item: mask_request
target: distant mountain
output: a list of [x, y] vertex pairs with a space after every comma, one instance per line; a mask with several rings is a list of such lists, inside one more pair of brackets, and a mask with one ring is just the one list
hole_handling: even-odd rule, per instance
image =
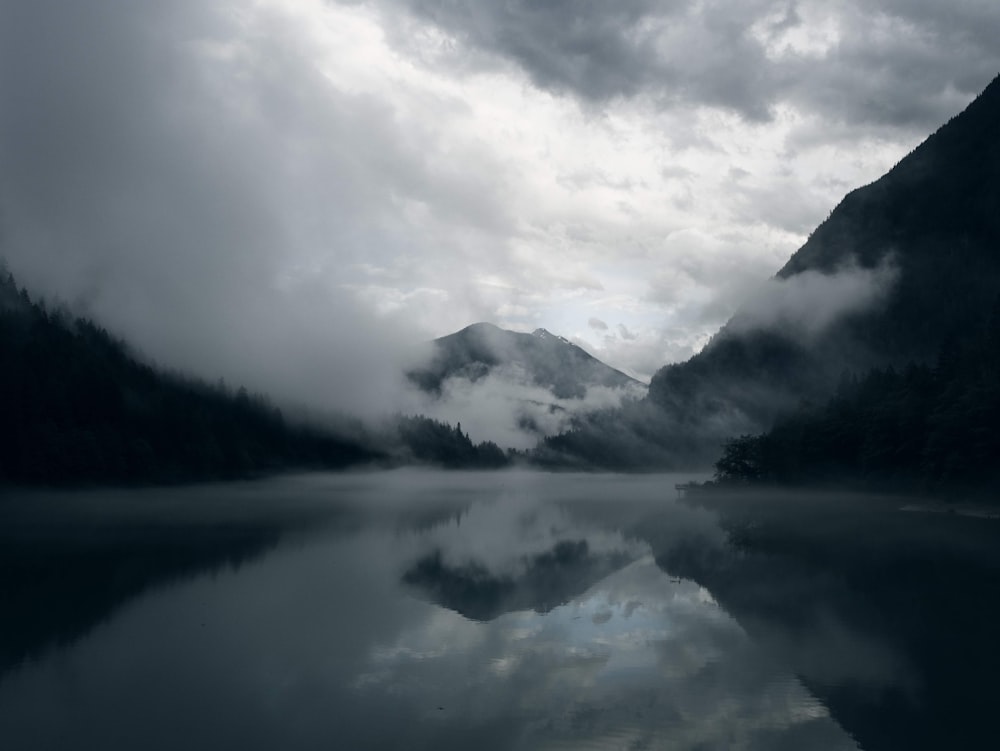
[[[872, 368], [932, 362], [944, 348], [978, 335], [1000, 288], [1000, 77], [972, 103], [874, 183], [849, 193], [761, 293], [738, 312], [700, 353], [683, 363], [668, 366], [655, 373], [643, 405], [578, 421], [573, 432], [547, 440], [539, 456], [551, 462], [610, 463], [620, 466], [659, 464], [701, 464], [715, 455], [726, 436], [763, 430], [804, 400], [826, 400], [845, 371], [860, 373]], [[808, 328], [801, 323], [827, 304], [862, 297], [861, 292], [871, 293], [865, 304], [847, 305], [821, 325]], [[774, 307], [784, 291], [787, 308]], [[824, 291], [835, 299], [823, 300]]]
[[426, 392], [440, 393], [444, 381], [452, 377], [475, 382], [491, 374], [505, 373], [508, 377], [519, 376], [527, 383], [550, 390], [555, 397], [562, 399], [583, 398], [589, 387], [600, 386], [615, 388], [645, 388], [640, 382], [603, 363], [566, 339], [540, 328], [529, 334], [505, 330], [488, 323], [476, 323], [450, 335], [434, 340], [432, 357], [425, 365], [408, 373], [409, 379]]
[[631, 562], [632, 558], [622, 551], [598, 553], [590, 549], [586, 539], [558, 541], [550, 550], [524, 557], [524, 570], [515, 575], [507, 573], [497, 574], [474, 559], [459, 565], [448, 563], [438, 549], [416, 561], [402, 576], [402, 581], [411, 586], [435, 603], [459, 613], [472, 620], [487, 622], [509, 612], [524, 610], [546, 613], [576, 597], [597, 582]]

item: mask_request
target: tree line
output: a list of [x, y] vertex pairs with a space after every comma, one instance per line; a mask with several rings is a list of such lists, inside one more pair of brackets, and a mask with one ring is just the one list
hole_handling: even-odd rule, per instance
[[715, 466], [718, 483], [845, 484], [864, 488], [930, 492], [949, 490], [974, 493], [1000, 487], [1000, 297], [979, 330], [946, 339], [934, 364], [911, 363], [900, 371], [891, 367], [871, 370], [860, 376], [845, 373], [833, 397], [821, 405], [805, 404], [761, 435], [744, 435], [727, 441]]
[[244, 477], [293, 467], [334, 468], [378, 458], [378, 452], [317, 426], [289, 423], [278, 408], [243, 388], [233, 389], [159, 371], [135, 357], [125, 345], [93, 322], [37, 303], [7, 273], [0, 275], [0, 484], [128, 484]]

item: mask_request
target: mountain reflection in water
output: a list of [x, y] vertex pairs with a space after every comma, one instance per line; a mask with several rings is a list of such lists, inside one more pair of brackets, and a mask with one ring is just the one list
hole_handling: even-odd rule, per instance
[[[880, 749], [920, 747], [919, 730], [946, 728], [964, 694], [945, 700], [914, 631], [939, 632], [940, 619], [916, 628], [924, 597], [907, 578], [906, 594], [893, 597], [853, 579], [863, 564], [874, 578], [899, 576], [894, 544], [911, 563], [914, 544], [945, 553], [948, 577], [964, 566], [977, 587], [992, 582], [981, 554], [991, 540], [982, 527], [938, 536], [939, 525], [925, 515], [882, 513], [817, 519], [828, 535], [853, 534], [835, 556], [817, 535], [803, 543], [792, 529], [753, 521], [749, 507], [704, 509], [671, 500], [675, 477], [506, 473], [395, 472], [369, 475], [313, 475], [232, 486], [4, 498], [1, 600], [29, 613], [0, 632], [0, 735], [5, 749], [90, 748], [615, 749]], [[890, 546], [875, 557], [856, 531], [873, 519]], [[982, 728], [966, 728], [969, 749]], [[883, 612], [873, 590], [898, 614]], [[909, 533], [892, 532], [897, 516]]]

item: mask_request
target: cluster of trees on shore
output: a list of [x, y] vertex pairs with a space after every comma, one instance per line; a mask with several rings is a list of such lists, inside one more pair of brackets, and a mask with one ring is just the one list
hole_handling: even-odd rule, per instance
[[467, 433], [463, 433], [460, 422], [455, 426], [423, 416], [399, 416], [394, 421], [394, 427], [398, 435], [398, 442], [406, 453], [403, 459], [445, 468], [494, 469], [508, 466], [514, 459], [513, 452], [507, 453], [491, 440], [475, 444]]
[[933, 366], [914, 362], [903, 369], [873, 369], [862, 376], [844, 375], [835, 395], [823, 405], [804, 405], [761, 435], [745, 435], [729, 440], [715, 466], [718, 483], [843, 484], [876, 489], [973, 492], [1000, 486], [1000, 358], [1000, 302], [998, 298], [980, 331], [947, 341]]

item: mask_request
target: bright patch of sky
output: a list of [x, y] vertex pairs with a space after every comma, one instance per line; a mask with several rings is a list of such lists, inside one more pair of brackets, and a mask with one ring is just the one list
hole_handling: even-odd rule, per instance
[[[427, 193], [467, 180], [477, 192], [461, 215], [441, 216], [448, 209], [412, 195], [401, 205], [416, 251], [452, 248], [451, 262], [467, 273], [442, 275], [439, 257], [422, 266], [408, 253], [388, 255], [375, 265], [353, 267], [343, 281], [378, 312], [404, 310], [428, 337], [442, 335], [480, 319], [525, 332], [541, 325], [565, 335], [626, 371], [647, 379], [659, 365], [684, 358], [700, 348], [751, 288], [775, 271], [849, 188], [877, 177], [914, 145], [914, 137], [890, 141], [867, 137], [848, 145], [819, 143], [789, 154], [788, 140], [807, 119], [793, 106], [780, 106], [769, 123], [751, 123], [737, 114], [706, 106], [663, 111], [645, 96], [596, 108], [538, 88], [518, 69], [457, 71], [438, 65], [438, 50], [454, 50], [461, 43], [428, 23], [413, 22], [416, 35], [405, 50], [396, 49], [382, 30], [380, 15], [368, 6], [276, 1], [259, 3], [260, 18], [292, 27], [333, 90], [378, 101], [382, 112], [433, 161]], [[824, 17], [815, 26], [770, 33], [766, 47], [816, 55], [835, 35], [835, 19]], [[593, 316], [627, 328], [635, 337], [592, 331], [586, 321]], [[475, 274], [478, 265], [493, 273]]]

